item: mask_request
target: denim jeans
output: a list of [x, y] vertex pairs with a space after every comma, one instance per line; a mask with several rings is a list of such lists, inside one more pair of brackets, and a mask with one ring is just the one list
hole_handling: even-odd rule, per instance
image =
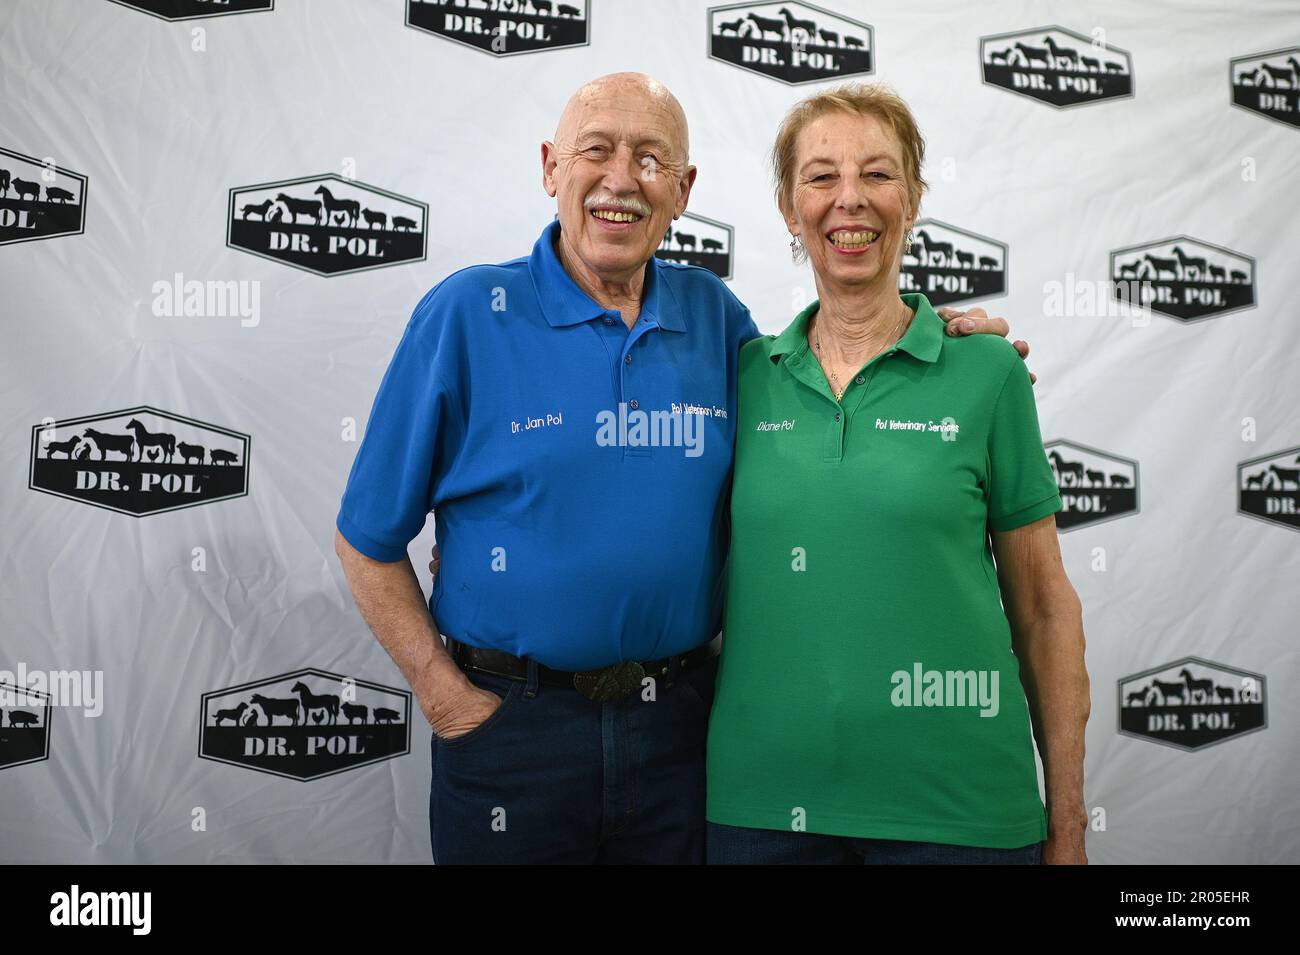
[[672, 687], [656, 682], [654, 701], [643, 700], [640, 691], [616, 703], [596, 703], [573, 689], [466, 671], [469, 681], [504, 698], [501, 706], [482, 724], [458, 738], [431, 737], [432, 774], [429, 807], [431, 845], [435, 863], [635, 863], [704, 864], [705, 744], [717, 665], [717, 657], [678, 675]]
[[1041, 864], [1043, 842], [1033, 843], [1023, 847], [1006, 849], [892, 840], [845, 837], [795, 831], [756, 829], [709, 823], [707, 830], [707, 864]]

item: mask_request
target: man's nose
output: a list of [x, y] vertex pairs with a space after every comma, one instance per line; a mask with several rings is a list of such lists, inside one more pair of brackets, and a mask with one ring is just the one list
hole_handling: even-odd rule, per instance
[[614, 153], [607, 164], [604, 181], [607, 188], [616, 195], [628, 195], [639, 191], [639, 174], [641, 170], [631, 149], [626, 147], [619, 147]]

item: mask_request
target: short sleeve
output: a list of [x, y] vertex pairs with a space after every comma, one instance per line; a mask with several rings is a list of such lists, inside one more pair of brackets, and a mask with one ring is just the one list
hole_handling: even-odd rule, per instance
[[437, 335], [439, 299], [430, 292], [417, 307], [383, 377], [343, 495], [336, 526], [353, 547], [370, 558], [388, 563], [406, 558], [408, 543], [420, 534], [432, 505], [439, 479], [453, 451], [457, 429], [453, 412], [454, 382], [447, 380], [455, 365], [441, 356]]
[[1005, 531], [1020, 527], [1057, 512], [1061, 506], [1059, 491], [1043, 447], [1039, 422], [1029, 374], [1023, 362], [1016, 359], [995, 402], [988, 440], [988, 524], [993, 531]]

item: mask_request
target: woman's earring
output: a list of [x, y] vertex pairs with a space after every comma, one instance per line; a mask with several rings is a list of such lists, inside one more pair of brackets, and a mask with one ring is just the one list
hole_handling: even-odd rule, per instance
[[801, 238], [796, 234], [792, 234], [790, 244], [792, 260], [795, 264], [800, 264], [806, 257], [806, 250], [803, 245]]
[[909, 228], [906, 234], [904, 252], [905, 255], [910, 254], [914, 241], [913, 229]]

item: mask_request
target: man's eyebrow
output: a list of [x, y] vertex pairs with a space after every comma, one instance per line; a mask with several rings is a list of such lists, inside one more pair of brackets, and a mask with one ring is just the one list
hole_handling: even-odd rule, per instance
[[[596, 127], [580, 130], [575, 139], [578, 143], [598, 139], [612, 142], [618, 140], [618, 136], [606, 130]], [[668, 140], [653, 135], [644, 137], [636, 141], [635, 146], [639, 148], [647, 146], [663, 152], [670, 152], [673, 148]]]

